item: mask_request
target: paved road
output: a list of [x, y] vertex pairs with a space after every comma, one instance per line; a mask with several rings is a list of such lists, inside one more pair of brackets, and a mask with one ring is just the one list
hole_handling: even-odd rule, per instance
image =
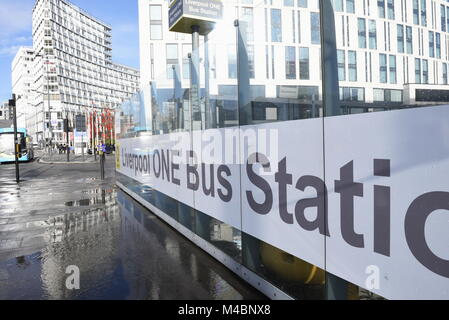
[[[0, 165], [0, 299], [219, 299], [261, 299], [265, 298], [206, 254], [143, 208], [145, 226], [130, 215], [126, 207], [139, 205], [115, 187], [114, 168], [114, 159], [109, 156], [106, 171], [107, 180], [100, 181], [98, 164], [42, 164], [35, 162], [21, 165], [21, 182], [18, 187], [15, 183], [14, 165]], [[65, 287], [67, 266], [78, 266], [81, 275], [80, 290], [69, 290]], [[117, 204], [117, 196], [126, 201], [124, 209]]]

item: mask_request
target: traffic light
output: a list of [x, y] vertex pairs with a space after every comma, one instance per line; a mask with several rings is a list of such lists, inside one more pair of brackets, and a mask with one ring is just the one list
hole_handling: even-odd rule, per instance
[[69, 125], [69, 121], [68, 119], [64, 119], [63, 124], [63, 128], [64, 132], [69, 133], [67, 132], [72, 132], [72, 128]]
[[15, 97], [13, 94], [13, 99], [10, 99], [9, 102], [9, 106], [12, 107], [16, 107], [16, 102]]
[[86, 116], [84, 115], [76, 115], [75, 120], [75, 127], [78, 132], [87, 132], [86, 123]]
[[15, 144], [16, 150], [15, 149], [18, 158], [20, 159], [23, 155], [22, 156], [21, 149], [21, 145], [19, 144]]

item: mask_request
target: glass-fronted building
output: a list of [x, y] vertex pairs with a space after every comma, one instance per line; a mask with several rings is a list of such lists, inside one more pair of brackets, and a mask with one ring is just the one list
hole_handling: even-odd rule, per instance
[[271, 298], [320, 299], [409, 298], [449, 298], [449, 271], [447, 240], [443, 227], [448, 208], [449, 144], [447, 140], [449, 107], [447, 77], [449, 4], [445, 1], [369, 0], [257, 1], [249, 0], [223, 1], [223, 14], [210, 33], [199, 38], [199, 49], [192, 48], [192, 35], [169, 31], [169, 10], [177, 1], [139, 0], [142, 91], [123, 105], [116, 119], [117, 147], [117, 178], [119, 186], [233, 271]]
[[106, 117], [124, 101], [128, 99], [139, 90], [139, 70], [113, 62], [112, 57], [112, 27], [66, 0], [36, 0], [32, 16], [32, 28], [34, 57], [29, 64], [32, 79], [31, 94], [33, 112], [28, 112], [27, 127], [37, 143], [45, 144], [43, 142], [65, 143], [67, 139], [64, 129], [64, 119], [69, 119], [71, 127], [76, 126], [76, 116], [83, 116], [90, 132], [98, 131], [84, 137], [84, 142], [74, 135], [69, 136], [70, 143], [80, 154], [83, 147], [87, 149], [86, 142], [89, 138], [89, 148], [97, 144], [93, 140], [106, 140], [103, 135], [107, 136], [111, 134], [109, 130], [103, 129], [94, 123], [104, 123], [102, 118]]

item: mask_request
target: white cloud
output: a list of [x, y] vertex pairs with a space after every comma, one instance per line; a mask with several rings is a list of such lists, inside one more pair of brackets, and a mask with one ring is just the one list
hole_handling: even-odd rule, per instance
[[21, 46], [10, 46], [8, 47], [0, 47], [0, 56], [15, 56], [17, 52], [20, 47]]
[[112, 30], [113, 34], [113, 36], [117, 35], [121, 35], [125, 34], [134, 33], [138, 32], [138, 26], [136, 22], [136, 24], [132, 24], [130, 23], [128, 24], [122, 24], [114, 25]]
[[20, 36], [22, 37], [15, 37], [10, 39], [6, 38], [4, 38], [0, 39], [0, 56], [7, 57], [11, 57], [15, 56], [19, 48], [23, 46], [31, 46], [32, 44], [32, 37]]
[[20, 46], [31, 45], [32, 41], [31, 35], [32, 21], [32, 9], [34, 4], [34, 0], [0, 0], [0, 56], [7, 57], [11, 57], [15, 55]]
[[32, 11], [34, 4], [34, 0], [18, 0], [14, 1], [6, 0], [0, 0], [0, 36], [6, 36], [18, 33], [27, 31], [31, 32], [32, 20]]

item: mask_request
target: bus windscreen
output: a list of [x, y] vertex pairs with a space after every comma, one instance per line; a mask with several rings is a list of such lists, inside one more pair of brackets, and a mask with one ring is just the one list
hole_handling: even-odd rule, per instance
[[[9, 156], [14, 155], [14, 134], [12, 133], [0, 133], [0, 158], [5, 156]], [[20, 133], [19, 132], [20, 140], [22, 140], [24, 134]]]
[[14, 134], [10, 133], [2, 133], [4, 134], [0, 134], [0, 156], [3, 155], [14, 155]]

